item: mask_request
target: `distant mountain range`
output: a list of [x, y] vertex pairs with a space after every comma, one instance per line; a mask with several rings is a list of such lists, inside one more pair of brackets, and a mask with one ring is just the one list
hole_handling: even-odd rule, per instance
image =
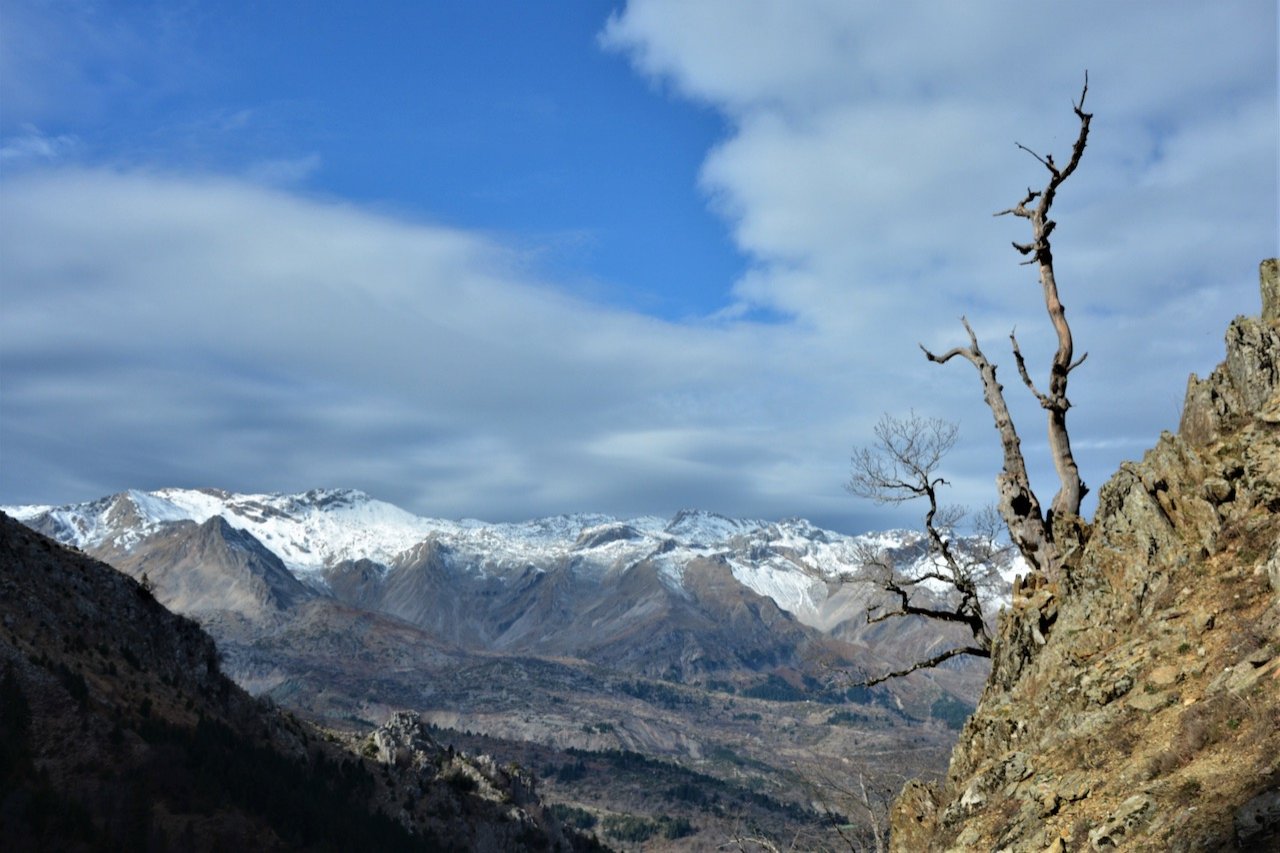
[[[400, 619], [422, 629], [442, 644], [464, 650], [575, 658], [652, 677], [697, 682], [823, 661], [868, 671], [934, 647], [951, 635], [934, 624], [913, 622], [868, 627], [864, 615], [877, 596], [874, 586], [858, 583], [865, 548], [887, 549], [906, 565], [925, 558], [921, 535], [901, 530], [854, 537], [820, 529], [801, 519], [772, 522], [732, 519], [704, 511], [683, 511], [669, 519], [646, 517], [624, 520], [589, 513], [504, 524], [426, 519], [354, 490], [315, 490], [293, 495], [244, 495], [215, 490], [164, 489], [152, 492], [129, 491], [87, 503], [57, 507], [27, 506], [4, 509], [33, 529], [92, 554], [153, 585], [160, 600], [182, 613], [258, 620], [319, 598]], [[1016, 564], [1001, 567], [1010, 578]]]

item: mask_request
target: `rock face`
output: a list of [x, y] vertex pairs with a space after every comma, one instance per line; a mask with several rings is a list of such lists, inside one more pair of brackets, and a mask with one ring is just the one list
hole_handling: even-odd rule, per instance
[[182, 522], [158, 534], [147, 550], [133, 553], [111, 553], [109, 563], [137, 579], [145, 577], [159, 599], [171, 610], [199, 619], [220, 612], [231, 612], [249, 619], [262, 619], [314, 597], [315, 593], [291, 575], [278, 558], [247, 533], [234, 529], [222, 518], [214, 517], [201, 524]]
[[1279, 415], [1274, 406], [1264, 411], [1280, 386], [1280, 351], [1277, 347], [1277, 330], [1280, 326], [1280, 266], [1274, 258], [1261, 265], [1263, 318], [1238, 317], [1230, 326], [1227, 333], [1227, 359], [1207, 379], [1201, 380], [1193, 374], [1189, 380], [1179, 435], [1192, 445], [1203, 446], [1236, 429], [1255, 416], [1261, 416], [1273, 424]]
[[1280, 267], [1271, 259], [1262, 264], [1262, 318], [1238, 317], [1227, 330], [1227, 359], [1204, 380], [1191, 376], [1179, 434], [1165, 433], [1139, 463], [1126, 463], [1103, 488], [1087, 540], [1060, 584], [1017, 587], [1012, 605], [1001, 617], [990, 679], [977, 710], [962, 732], [943, 783], [911, 784], [900, 794], [891, 817], [894, 850], [1198, 850], [1280, 848], [1280, 499]]
[[[409, 830], [432, 839], [442, 849], [502, 850], [537, 849], [565, 851], [606, 849], [593, 841], [560, 827], [545, 810], [536, 793], [534, 778], [516, 765], [501, 767], [488, 755], [472, 756], [437, 743], [417, 715], [400, 711], [353, 746], [367, 758], [393, 771], [385, 774], [389, 789], [381, 796], [385, 812], [393, 813], [400, 824]], [[496, 819], [469, 822], [462, 832], [455, 817], [460, 807], [475, 812], [486, 811]], [[469, 801], [460, 804], [460, 793]]]

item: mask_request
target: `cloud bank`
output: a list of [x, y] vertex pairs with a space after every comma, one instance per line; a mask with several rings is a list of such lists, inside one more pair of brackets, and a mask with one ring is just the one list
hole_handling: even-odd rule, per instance
[[435, 514], [508, 517], [540, 508], [640, 510], [674, 500], [692, 505], [768, 494], [767, 471], [788, 453], [761, 433], [768, 409], [800, 389], [774, 395], [803, 360], [784, 328], [746, 325], [681, 326], [580, 301], [531, 276], [519, 255], [483, 237], [227, 180], [64, 169], [10, 180], [0, 210], [7, 302], [0, 354], [6, 367], [4, 426], [27, 450], [6, 460], [12, 480], [41, 485], [35, 501], [123, 482], [228, 482], [233, 488], [282, 489], [349, 483]]

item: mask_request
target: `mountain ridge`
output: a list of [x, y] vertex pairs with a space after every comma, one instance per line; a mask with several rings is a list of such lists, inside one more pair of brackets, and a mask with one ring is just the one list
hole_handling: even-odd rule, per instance
[[[832, 671], [875, 674], [910, 663], [911, 656], [961, 638], [955, 626], [917, 618], [868, 625], [866, 611], [883, 601], [875, 583], [860, 583], [867, 551], [888, 550], [903, 566], [929, 559], [923, 535], [904, 530], [850, 536], [818, 528], [802, 518], [777, 522], [738, 519], [687, 508], [666, 519], [651, 516], [623, 520], [601, 514], [560, 515], [521, 523], [486, 524], [421, 518], [355, 490], [313, 490], [297, 494], [239, 495], [221, 489], [128, 491], [81, 504], [17, 507], [18, 517], [31, 527], [84, 550], [139, 578], [146, 573], [161, 600], [209, 625], [223, 644], [243, 645], [293, 604], [315, 596], [321, 610], [335, 602], [415, 625], [441, 645], [465, 651], [575, 658], [639, 675], [704, 684], [727, 677], [745, 688], [780, 667], [829, 681]], [[973, 666], [941, 669], [916, 680], [935, 681], [967, 703], [977, 699]], [[207, 541], [186, 541], [212, 523], [225, 533], [215, 556]], [[991, 612], [1007, 598], [1008, 582], [1022, 568], [1017, 558], [1000, 565], [1006, 597], [990, 600]], [[947, 590], [919, 589], [920, 596], [945, 595]]]
[[[630, 751], [716, 776], [735, 790], [763, 792], [799, 807], [812, 829], [823, 827], [795, 779], [844, 777], [851, 766], [879, 791], [898, 772], [936, 772], [939, 757], [954, 737], [957, 713], [973, 705], [984, 671], [981, 662], [963, 661], [868, 691], [851, 687], [861, 673], [879, 674], [957, 637], [933, 620], [906, 619], [868, 625], [866, 609], [879, 601], [875, 584], [855, 582], [861, 547], [891, 547], [908, 563], [925, 552], [910, 534], [877, 534], [855, 539], [799, 521], [747, 522], [695, 511], [625, 521], [602, 515], [560, 516], [513, 526], [451, 521], [431, 528], [347, 491], [243, 498], [211, 489], [199, 493], [127, 493], [65, 508], [24, 507], [23, 522], [59, 535], [151, 586], [159, 600], [190, 612], [216, 639], [228, 672], [243, 687], [330, 726], [364, 730], [409, 708], [433, 725], [557, 750]], [[331, 515], [395, 521], [394, 549], [346, 531]], [[714, 850], [732, 830], [732, 815], [706, 817], [696, 842]], [[796, 832], [798, 818], [772, 813], [777, 833]], [[293, 572], [280, 554], [306, 557], [314, 568]], [[614, 792], [608, 799], [611, 809], [632, 809], [630, 795]], [[241, 528], [212, 509], [234, 503]], [[865, 760], [848, 765], [849, 749], [873, 750]], [[204, 507], [195, 519], [178, 505], [183, 500]], [[594, 801], [570, 799], [576, 809]]]
[[[504, 574], [580, 557], [574, 567], [606, 573], [624, 559], [639, 563], [641, 557], [667, 555], [678, 549], [686, 556], [715, 556], [750, 546], [754, 564], [769, 557], [771, 572], [740, 562], [733, 567], [740, 582], [804, 620], [817, 618], [818, 603], [804, 595], [804, 587], [836, 581], [860, 568], [860, 548], [875, 547], [907, 551], [924, 542], [920, 533], [903, 529], [850, 536], [819, 528], [804, 519], [792, 518], [776, 522], [732, 518], [702, 510], [681, 510], [667, 520], [652, 515], [626, 519], [594, 513], [565, 514], [521, 522], [488, 523], [475, 520], [453, 521], [420, 517], [354, 489], [316, 490], [300, 493], [238, 494], [216, 489], [165, 489], [146, 492], [130, 490], [79, 504], [0, 507], [5, 512], [65, 544], [104, 553], [127, 550], [167, 525], [185, 520], [203, 523], [218, 515], [236, 529], [249, 532], [303, 582], [322, 585], [327, 570], [360, 560], [387, 568], [415, 560], [414, 550], [433, 542], [480, 573]], [[1003, 571], [1009, 581], [1021, 566], [1016, 561]], [[666, 578], [678, 582], [679, 573], [669, 566]]]

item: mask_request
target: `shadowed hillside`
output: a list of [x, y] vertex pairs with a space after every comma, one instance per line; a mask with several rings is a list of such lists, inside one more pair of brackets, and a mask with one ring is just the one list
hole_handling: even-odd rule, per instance
[[273, 849], [348, 850], [501, 849], [554, 850], [595, 849], [594, 841], [566, 831], [540, 806], [527, 776], [441, 748], [415, 719], [396, 718], [358, 744], [364, 755], [344, 750], [335, 737], [254, 700], [222, 675], [214, 642], [191, 620], [170, 613], [156, 602], [148, 588], [101, 563], [66, 549], [0, 514], [0, 834], [6, 850], [95, 849], [152, 850]]

